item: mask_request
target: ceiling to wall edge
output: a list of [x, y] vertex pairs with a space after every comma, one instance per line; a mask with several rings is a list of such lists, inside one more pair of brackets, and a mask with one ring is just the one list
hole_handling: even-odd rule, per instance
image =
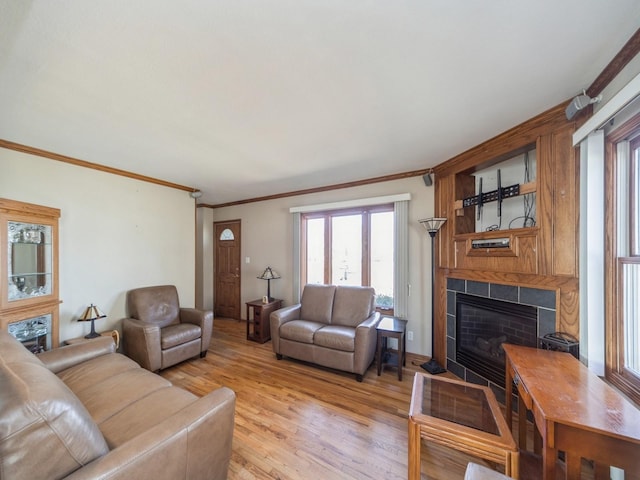
[[[0, 147], [28, 154], [76, 165], [159, 185], [186, 191], [192, 193], [200, 190], [194, 187], [182, 185], [167, 181], [79, 159], [6, 140], [0, 138]], [[205, 204], [196, 204], [196, 208], [220, 208], [228, 206], [244, 204], [334, 190], [419, 176], [429, 173], [433, 173], [434, 169], [428, 168], [356, 181], [313, 188], [247, 199], [215, 205]], [[638, 29], [595, 80], [587, 90], [593, 95], [600, 92], [594, 92], [595, 89], [601, 90], [617, 75], [634, 57], [640, 53], [640, 29]], [[473, 148], [441, 163], [440, 166], [464, 155], [477, 147]], [[564, 106], [572, 99], [569, 99], [557, 106], [546, 111], [548, 112]], [[505, 134], [517, 128], [517, 126], [493, 137], [490, 141]]]

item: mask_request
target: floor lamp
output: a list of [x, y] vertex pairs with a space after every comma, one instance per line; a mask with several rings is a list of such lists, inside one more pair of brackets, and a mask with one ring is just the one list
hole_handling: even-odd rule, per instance
[[431, 340], [431, 359], [427, 362], [421, 364], [421, 367], [431, 374], [435, 375], [446, 372], [446, 369], [441, 366], [434, 358], [435, 351], [434, 347], [435, 343], [435, 307], [435, 269], [436, 269], [434, 240], [436, 234], [442, 225], [446, 222], [446, 218], [438, 218], [434, 217], [420, 220], [418, 221], [422, 224], [429, 234], [431, 238], [432, 269], [431, 276], [431, 320], [432, 331]]

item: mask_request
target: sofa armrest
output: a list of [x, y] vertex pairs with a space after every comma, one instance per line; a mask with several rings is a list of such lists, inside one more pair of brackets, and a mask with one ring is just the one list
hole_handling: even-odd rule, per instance
[[381, 317], [379, 312], [375, 311], [366, 319], [360, 323], [357, 327], [357, 329], [366, 330], [371, 329], [375, 330], [375, 329], [380, 321]]
[[191, 323], [200, 326], [202, 334], [201, 341], [201, 352], [206, 352], [209, 347], [212, 335], [213, 327], [213, 311], [209, 310], [203, 310], [192, 308], [180, 308], [180, 321], [184, 323]]
[[234, 423], [235, 395], [232, 390], [222, 387], [201, 398], [157, 425], [74, 472], [66, 478], [70, 480], [151, 478], [156, 479], [222, 480], [227, 478], [228, 469], [231, 453]]
[[116, 350], [114, 341], [111, 336], [102, 336], [97, 338], [65, 346], [40, 353], [38, 357], [47, 368], [54, 373], [60, 372], [77, 364], [85, 362], [93, 358], [107, 354], [114, 353]]
[[377, 339], [377, 332], [376, 328], [381, 318], [379, 312], [375, 312], [362, 322], [356, 327], [354, 368], [357, 373], [363, 374], [372, 362], [375, 355]]
[[160, 370], [162, 365], [161, 350], [161, 336], [160, 327], [155, 324], [131, 318], [124, 318], [122, 325], [123, 334], [122, 338], [123, 350], [126, 355], [144, 368], [153, 372]]
[[269, 318], [273, 352], [280, 355], [279, 340], [280, 342], [279, 332], [280, 326], [290, 321], [300, 319], [301, 304], [295, 304], [277, 310], [271, 313]]

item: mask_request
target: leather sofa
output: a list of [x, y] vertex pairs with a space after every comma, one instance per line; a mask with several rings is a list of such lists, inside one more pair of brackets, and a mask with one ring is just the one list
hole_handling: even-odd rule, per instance
[[376, 328], [380, 320], [380, 314], [375, 311], [375, 290], [369, 287], [323, 285], [308, 284], [304, 288], [300, 304], [288, 306], [271, 313], [270, 322], [273, 350], [277, 358], [281, 360], [285, 356], [339, 370], [355, 373], [357, 381], [362, 381], [365, 373], [373, 361], [375, 355], [377, 336]]
[[175, 386], [161, 377], [142, 368], [130, 359], [115, 352], [114, 339], [106, 336], [44, 352], [36, 356], [4, 330], [0, 334], [0, 478], [16, 480], [27, 479], [198, 479], [226, 479], [230, 459], [234, 424], [235, 392], [223, 387], [200, 398]]
[[122, 327], [123, 331], [122, 340], [124, 353], [146, 369], [155, 372], [197, 356], [204, 357], [210, 344], [213, 327], [213, 312], [180, 307], [177, 290], [173, 284], [132, 289], [127, 294], [127, 307], [130, 318], [123, 319]]

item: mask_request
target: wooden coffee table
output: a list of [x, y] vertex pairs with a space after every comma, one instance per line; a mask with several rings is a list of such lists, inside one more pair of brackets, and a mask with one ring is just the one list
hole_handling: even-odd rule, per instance
[[519, 474], [519, 452], [493, 392], [487, 387], [468, 383], [439, 376], [433, 376], [419, 372], [415, 374], [408, 423], [409, 427], [408, 480], [420, 480], [421, 439], [434, 442], [486, 460], [504, 465], [506, 475], [517, 479]]

